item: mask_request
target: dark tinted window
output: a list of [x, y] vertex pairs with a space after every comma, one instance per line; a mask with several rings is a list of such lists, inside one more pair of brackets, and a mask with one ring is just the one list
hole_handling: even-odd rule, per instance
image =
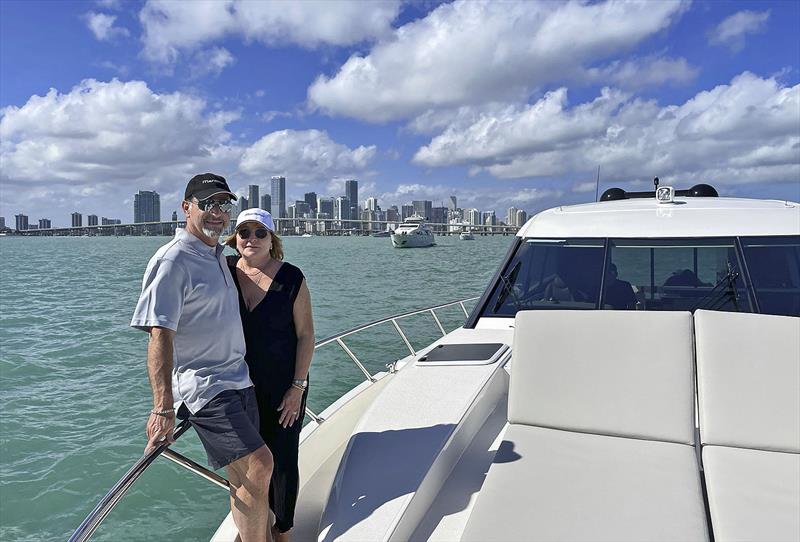
[[760, 312], [770, 314], [800, 316], [800, 236], [781, 237], [741, 238], [750, 277], [758, 300]]
[[[733, 238], [723, 239], [689, 239], [645, 240], [614, 239], [609, 241], [609, 267], [617, 269], [616, 281], [621, 282], [635, 292], [637, 300], [636, 308], [646, 310], [694, 310], [701, 308], [717, 310], [750, 312], [750, 305]], [[604, 307], [612, 304], [612, 308], [622, 308], [610, 298], [604, 299]], [[606, 289], [614, 283], [613, 277]]]
[[535, 309], [595, 309], [598, 305], [603, 265], [604, 244], [602, 240], [585, 239], [575, 240], [529, 240], [523, 242], [499, 280], [483, 313], [487, 316], [513, 316], [518, 310]]

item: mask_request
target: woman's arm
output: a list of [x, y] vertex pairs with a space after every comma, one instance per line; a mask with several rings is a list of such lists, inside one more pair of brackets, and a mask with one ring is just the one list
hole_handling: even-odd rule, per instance
[[297, 347], [294, 379], [303, 380], [307, 378], [313, 355], [315, 339], [312, 312], [310, 293], [304, 278], [303, 280], [293, 307], [293, 316], [297, 337]]
[[[315, 342], [310, 294], [304, 278], [293, 306], [293, 317], [297, 338], [294, 380], [306, 380], [313, 355]], [[281, 413], [278, 423], [285, 428], [296, 423], [297, 419], [302, 419], [305, 413], [300, 411], [304, 391], [293, 385], [287, 389], [277, 410]]]

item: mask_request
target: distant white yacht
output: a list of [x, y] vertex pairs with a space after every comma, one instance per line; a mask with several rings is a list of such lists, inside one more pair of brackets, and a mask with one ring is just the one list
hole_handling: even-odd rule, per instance
[[434, 235], [430, 228], [424, 223], [425, 218], [415, 214], [407, 218], [391, 235], [392, 244], [396, 248], [406, 248], [427, 247], [435, 244]]
[[474, 236], [469, 228], [466, 229], [460, 232], [459, 236], [461, 240], [474, 240]]

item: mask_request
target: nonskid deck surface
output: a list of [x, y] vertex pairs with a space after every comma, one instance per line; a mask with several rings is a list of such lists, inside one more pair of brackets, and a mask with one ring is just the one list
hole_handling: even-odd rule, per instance
[[[355, 540], [366, 535], [375, 540], [458, 540], [495, 451], [497, 438], [506, 424], [508, 373], [503, 368], [507, 355], [502, 360], [480, 367], [417, 367], [411, 362], [395, 373], [354, 395], [302, 441], [300, 452], [301, 485], [292, 535], [295, 541]], [[441, 342], [508, 342], [509, 330], [460, 330], [443, 338]], [[229, 514], [211, 542], [235, 541], [236, 530]], [[388, 442], [401, 434], [415, 436], [412, 443]], [[431, 392], [410, 389], [423, 385], [425, 379], [430, 379]], [[398, 432], [400, 425], [407, 426], [413, 418], [412, 428]], [[415, 449], [416, 459], [408, 457], [410, 446]], [[441, 401], [438, 411], [433, 401]]]

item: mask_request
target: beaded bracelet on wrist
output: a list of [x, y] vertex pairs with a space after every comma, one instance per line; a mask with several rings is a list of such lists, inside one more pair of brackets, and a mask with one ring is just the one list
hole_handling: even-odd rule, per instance
[[169, 408], [171, 409], [157, 410], [151, 410], [151, 414], [164, 417], [169, 417], [175, 413], [174, 408]]

